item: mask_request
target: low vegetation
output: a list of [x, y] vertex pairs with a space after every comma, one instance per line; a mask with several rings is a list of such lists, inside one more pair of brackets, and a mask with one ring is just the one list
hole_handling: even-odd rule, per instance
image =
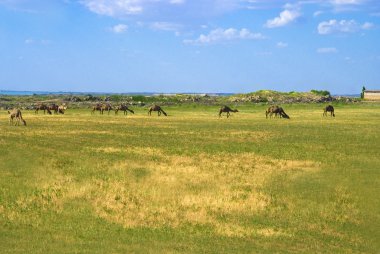
[[110, 103], [116, 105], [124, 103], [130, 105], [142, 107], [156, 103], [162, 105], [186, 105], [190, 104], [203, 105], [220, 105], [232, 103], [239, 104], [253, 103], [254, 104], [271, 104], [275, 103], [279, 104], [288, 103], [316, 103], [335, 102], [352, 103], [361, 101], [358, 94], [358, 98], [337, 96], [331, 96], [329, 91], [312, 90], [309, 92], [281, 92], [269, 90], [262, 90], [251, 93], [221, 96], [205, 94], [168, 94], [146, 95], [111, 94], [107, 95], [97, 94], [99, 95], [85, 94], [56, 94], [20, 96], [14, 96], [0, 95], [0, 109], [10, 109], [14, 107], [19, 107], [25, 109], [32, 109], [38, 103], [50, 104], [52, 103], [69, 105], [70, 108], [90, 108], [97, 103]]
[[265, 118], [266, 105], [242, 105], [228, 118], [218, 118], [220, 106], [181, 104], [164, 107], [167, 117], [147, 114], [147, 107], [131, 107], [136, 114], [91, 114], [89, 109], [68, 109], [64, 115], [37, 115], [31, 110], [23, 110], [23, 118], [28, 122], [27, 126], [9, 126], [7, 111], [0, 111], [0, 244], [2, 253], [311, 253], [379, 253], [380, 202], [378, 196], [379, 191], [380, 139], [378, 128], [380, 121], [380, 104], [334, 104], [336, 117], [322, 117], [324, 104], [289, 104], [281, 105], [292, 119]]

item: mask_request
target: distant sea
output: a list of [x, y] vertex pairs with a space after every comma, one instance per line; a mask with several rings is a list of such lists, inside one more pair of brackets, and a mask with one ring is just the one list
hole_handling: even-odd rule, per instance
[[192, 95], [204, 95], [206, 94], [210, 96], [229, 96], [235, 94], [233, 93], [196, 93], [192, 92], [176, 93], [169, 93], [147, 92], [130, 92], [120, 93], [98, 92], [66, 92], [60, 91], [56, 92], [46, 91], [16, 91], [4, 90], [0, 90], [0, 95], [22, 96], [23, 95], [85, 95], [89, 94], [94, 95], [143, 95], [145, 96], [164, 95], [187, 94]]

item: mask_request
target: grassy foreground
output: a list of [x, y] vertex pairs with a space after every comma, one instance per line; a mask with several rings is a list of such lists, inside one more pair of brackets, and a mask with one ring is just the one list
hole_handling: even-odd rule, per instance
[[91, 115], [89, 110], [68, 110], [65, 115], [36, 115], [31, 111], [24, 111], [24, 117], [29, 126], [9, 126], [6, 111], [0, 112], [0, 239], [1, 253], [274, 253], [380, 253], [380, 201], [378, 197], [380, 190], [380, 104], [336, 105], [336, 118], [322, 117], [322, 105], [283, 105], [291, 119], [265, 119], [264, 106], [243, 106], [229, 119], [217, 117], [218, 107], [192, 106], [165, 107], [169, 117], [147, 116], [146, 109], [136, 108], [136, 115]]

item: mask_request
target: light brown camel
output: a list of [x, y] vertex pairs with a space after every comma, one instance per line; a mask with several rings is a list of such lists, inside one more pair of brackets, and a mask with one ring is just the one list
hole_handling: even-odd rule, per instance
[[290, 118], [285, 112], [282, 107], [276, 106], [278, 105], [274, 105], [270, 107], [269, 107], [266, 112], [266, 118], [268, 118], [268, 113], [271, 119], [272, 117], [272, 116], [274, 113], [276, 118], [278, 114], [279, 115], [281, 119], [282, 118], [290, 119]]
[[151, 106], [148, 112], [148, 116], [149, 114], [150, 116], [152, 111], [156, 111], [158, 112], [158, 116], [160, 116], [162, 112], [166, 117], [167, 115], [167, 114], [164, 110], [163, 111], [161, 107], [157, 105], [152, 105], [154, 106]]
[[23, 119], [21, 111], [18, 109], [13, 109], [12, 111], [8, 111], [8, 114], [10, 114], [10, 124], [12, 125], [15, 117], [16, 121], [14, 124], [15, 125], [19, 125], [20, 120], [22, 121], [25, 126], [26, 126], [26, 121]]
[[113, 108], [112, 105], [108, 103], [109, 104], [105, 104], [102, 106], [102, 110], [101, 114], [103, 114], [104, 111], [107, 111], [109, 116], [110, 111], [114, 109]]
[[65, 105], [60, 105], [58, 108], [58, 113], [63, 114], [64, 114], [66, 109], [67, 109], [67, 106]]
[[127, 111], [132, 112], [130, 113], [134, 114], [134, 111], [128, 108], [128, 106], [124, 104], [122, 104], [118, 106], [115, 108], [115, 115], [119, 113], [118, 112], [119, 110], [124, 112], [124, 115], [127, 115]]
[[47, 110], [48, 114], [52, 114], [48, 106], [44, 104], [37, 104], [35, 107], [35, 112], [37, 115], [39, 110], [43, 110], [44, 112], [45, 115]]
[[229, 118], [230, 114], [230, 112], [240, 112], [236, 109], [231, 109], [230, 107], [226, 106], [222, 106], [219, 112], [219, 117], [221, 117], [222, 113], [227, 113], [227, 118]]
[[103, 105], [99, 103], [95, 105], [94, 105], [92, 109], [91, 114], [94, 114], [95, 111], [100, 111], [100, 114], [103, 114]]
[[266, 113], [266, 118], [268, 118], [268, 114], [271, 119], [274, 112], [275, 116], [276, 118], [278, 113], [275, 113], [277, 110], [278, 112], [279, 106], [275, 105], [273, 105], [271, 106], [266, 110], [265, 115]]
[[332, 105], [329, 105], [324, 108], [323, 116], [327, 116], [327, 112], [330, 112], [330, 116], [333, 117], [335, 117], [334, 108]]

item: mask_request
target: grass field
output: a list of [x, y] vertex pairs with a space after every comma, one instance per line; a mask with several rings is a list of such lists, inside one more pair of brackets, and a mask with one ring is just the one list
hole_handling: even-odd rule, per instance
[[31, 110], [23, 113], [28, 126], [9, 126], [7, 112], [0, 112], [0, 253], [318, 253], [380, 253], [380, 104], [336, 105], [336, 118], [322, 117], [322, 105], [282, 105], [292, 119], [265, 119], [265, 106], [243, 106], [229, 119], [217, 117], [218, 106], [179, 106], [165, 107], [169, 117], [147, 116], [146, 109], [136, 108], [136, 115], [91, 115], [89, 110], [68, 110], [65, 115], [36, 115]]

